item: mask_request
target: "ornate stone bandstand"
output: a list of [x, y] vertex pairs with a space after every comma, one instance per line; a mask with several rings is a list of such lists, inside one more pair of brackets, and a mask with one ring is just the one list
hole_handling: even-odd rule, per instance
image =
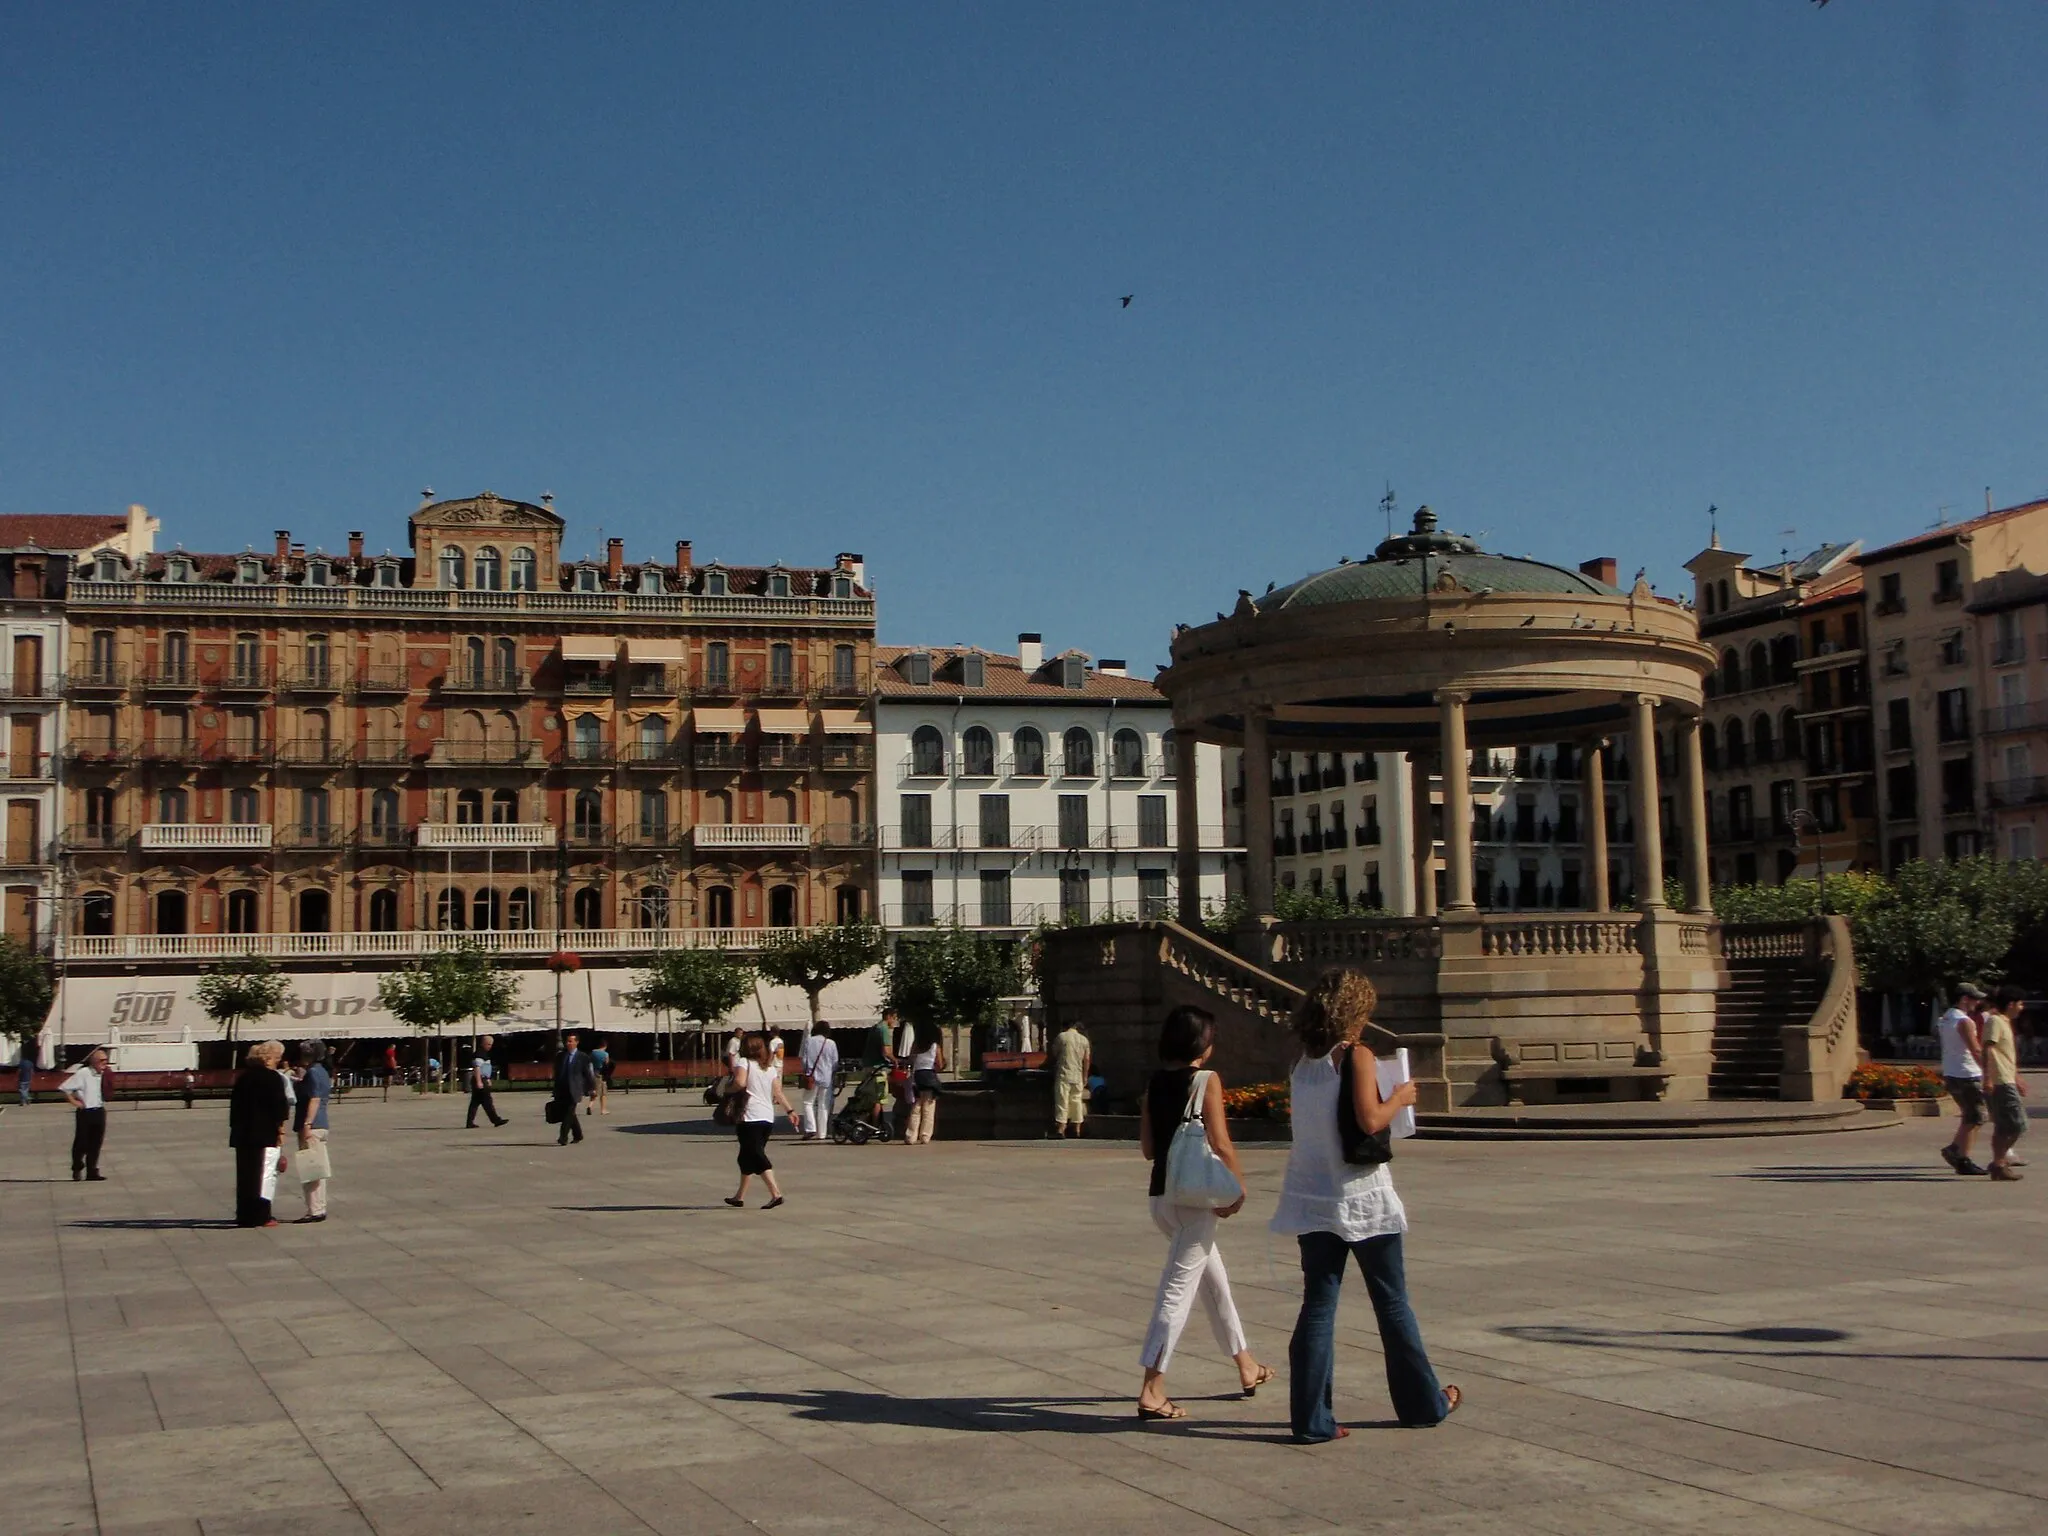
[[[1388, 539], [1366, 560], [1343, 563], [1256, 598], [1242, 592], [1232, 614], [1177, 632], [1160, 685], [1171, 700], [1179, 739], [1180, 931], [1198, 935], [1195, 754], [1185, 744], [1204, 740], [1243, 748], [1249, 920], [1236, 934], [1235, 953], [1264, 974], [1299, 984], [1327, 964], [1358, 964], [1376, 980], [1386, 1028], [1423, 1046], [1426, 1108], [1574, 1098], [1707, 1098], [1714, 1065], [1716, 997], [1729, 976], [1707, 908], [1708, 859], [1699, 726], [1704, 680], [1717, 665], [1688, 608], [1657, 598], [1641, 580], [1625, 592], [1584, 571], [1484, 552], [1472, 539], [1441, 530], [1423, 507], [1411, 533]], [[1270, 757], [1279, 752], [1405, 754], [1415, 812], [1417, 915], [1287, 923], [1275, 919]], [[1484, 911], [1475, 896], [1473, 750], [1551, 743], [1577, 748], [1585, 809], [1583, 910]], [[1611, 902], [1606, 778], [1626, 774], [1634, 903], [1623, 912]], [[1666, 795], [1676, 814], [1683, 911], [1666, 907]], [[1675, 787], [1660, 778], [1659, 727], [1670, 730]], [[1441, 834], [1432, 828], [1431, 774], [1441, 776]]]

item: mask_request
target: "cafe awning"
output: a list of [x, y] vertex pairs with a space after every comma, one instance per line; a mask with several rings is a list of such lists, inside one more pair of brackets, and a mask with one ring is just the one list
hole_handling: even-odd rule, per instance
[[628, 637], [625, 642], [629, 658], [633, 663], [650, 664], [684, 664], [687, 660], [686, 642], [675, 638], [659, 639]]
[[615, 660], [619, 642], [614, 636], [564, 636], [561, 642], [562, 654], [564, 661], [610, 663]]
[[698, 732], [739, 733], [746, 729], [747, 710], [736, 707], [698, 707], [692, 713], [692, 723]]
[[806, 709], [762, 708], [757, 712], [762, 731], [770, 733], [792, 735], [808, 735], [810, 728], [810, 714]]
[[828, 708], [822, 711], [824, 731], [829, 734], [872, 734], [873, 728], [872, 723], [862, 718], [857, 710]]

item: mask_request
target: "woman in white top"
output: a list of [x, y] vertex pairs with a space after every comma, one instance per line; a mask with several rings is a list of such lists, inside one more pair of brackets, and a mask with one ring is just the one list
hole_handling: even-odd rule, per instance
[[1374, 987], [1361, 972], [1332, 970], [1317, 981], [1298, 1008], [1293, 1025], [1304, 1054], [1291, 1075], [1292, 1149], [1271, 1231], [1299, 1239], [1305, 1295], [1289, 1347], [1291, 1424], [1295, 1440], [1310, 1444], [1346, 1436], [1333, 1414], [1334, 1325], [1346, 1258], [1356, 1255], [1377, 1318], [1390, 1394], [1398, 1420], [1408, 1427], [1433, 1427], [1458, 1407], [1461, 1394], [1456, 1386], [1439, 1387], [1406, 1294], [1402, 1247], [1407, 1218], [1385, 1162], [1367, 1165], [1346, 1162], [1338, 1118], [1345, 1054], [1351, 1053], [1352, 1105], [1360, 1131], [1370, 1136], [1386, 1131], [1398, 1110], [1415, 1102], [1414, 1084], [1404, 1083], [1382, 1099], [1372, 1052], [1356, 1042], [1377, 1001]]
[[737, 1123], [739, 1182], [737, 1193], [724, 1201], [732, 1207], [742, 1207], [750, 1178], [759, 1174], [772, 1197], [762, 1208], [775, 1209], [785, 1202], [765, 1151], [779, 1108], [783, 1114], [792, 1113], [767, 1042], [761, 1035], [750, 1036], [735, 1071], [734, 1092], [744, 1098]]
[[935, 1027], [925, 1026], [918, 1030], [908, 1064], [912, 1097], [904, 1137], [905, 1145], [927, 1144], [933, 1139], [937, 1100], [941, 1085], [940, 1073], [947, 1067], [941, 1036]]

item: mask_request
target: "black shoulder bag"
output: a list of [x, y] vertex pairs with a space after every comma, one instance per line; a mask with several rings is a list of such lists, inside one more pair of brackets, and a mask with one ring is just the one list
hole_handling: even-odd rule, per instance
[[1340, 1092], [1337, 1113], [1340, 1144], [1345, 1162], [1352, 1165], [1373, 1166], [1390, 1161], [1393, 1155], [1391, 1127], [1376, 1134], [1366, 1134], [1358, 1120], [1355, 1107], [1355, 1046], [1347, 1045], [1343, 1049], [1340, 1071]]

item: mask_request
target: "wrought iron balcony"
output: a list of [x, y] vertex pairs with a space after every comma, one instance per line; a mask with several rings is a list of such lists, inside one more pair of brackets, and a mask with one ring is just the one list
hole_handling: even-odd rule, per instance
[[707, 769], [743, 769], [748, 766], [748, 750], [744, 744], [699, 741], [694, 745], [692, 759], [696, 767]]
[[278, 743], [276, 755], [280, 763], [297, 766], [330, 766], [348, 763], [352, 754], [346, 744], [332, 739], [313, 738]]
[[872, 742], [837, 742], [827, 739], [820, 751], [820, 764], [826, 771], [841, 772], [870, 770], [876, 759]]
[[477, 695], [517, 695], [529, 693], [532, 687], [531, 674], [526, 669], [491, 667], [476, 669], [464, 667], [450, 670], [442, 679], [440, 688], [443, 693]]
[[2048, 775], [2028, 775], [1988, 781], [1985, 785], [1986, 803], [1991, 808], [2009, 808], [2027, 805], [2048, 803]]

